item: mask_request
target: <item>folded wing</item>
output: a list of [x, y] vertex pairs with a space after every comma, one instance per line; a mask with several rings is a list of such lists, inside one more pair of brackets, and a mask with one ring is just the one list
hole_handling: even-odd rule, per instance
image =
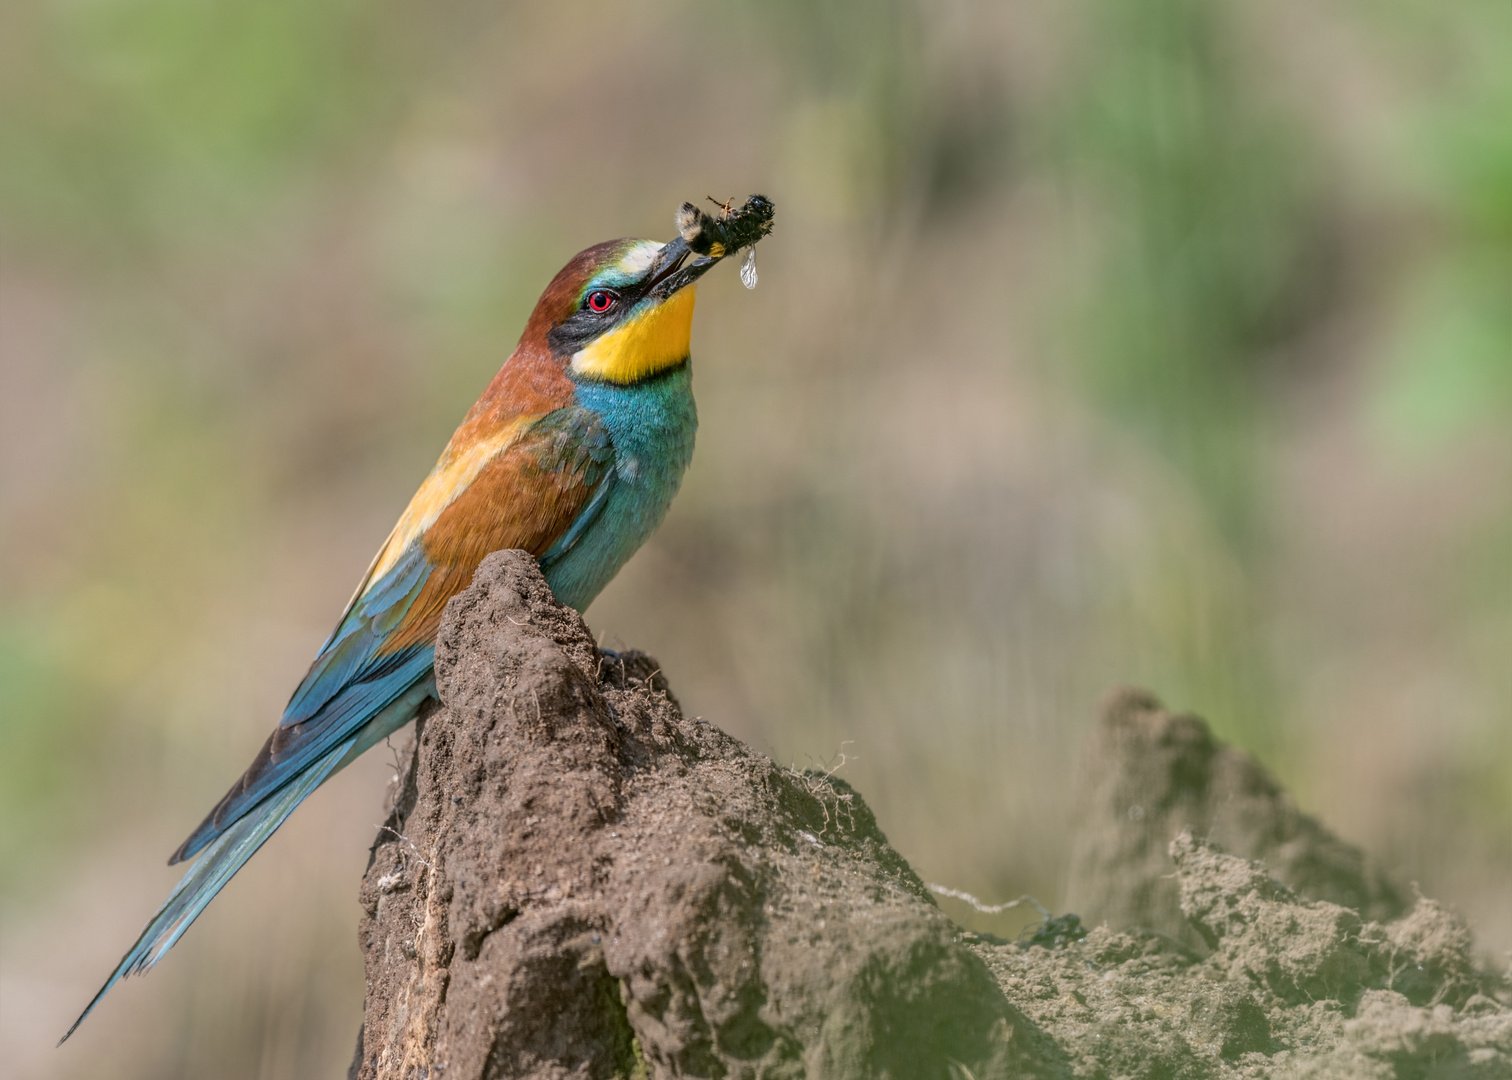
[[482, 558], [496, 550], [518, 548], [553, 559], [576, 542], [613, 487], [613, 448], [606, 430], [592, 411], [574, 405], [514, 424], [508, 439], [456, 482], [458, 454], [445, 456], [417, 495], [289, 703], [280, 722], [250, 767], [170, 859], [171, 864], [192, 857], [241, 817], [343, 743], [419, 683], [431, 678], [435, 637], [446, 602], [469, 584]]

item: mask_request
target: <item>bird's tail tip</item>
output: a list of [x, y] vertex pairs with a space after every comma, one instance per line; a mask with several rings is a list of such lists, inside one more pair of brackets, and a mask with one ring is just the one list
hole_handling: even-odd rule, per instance
[[70, 1038], [106, 994], [119, 980], [149, 970], [167, 953], [210, 902], [313, 789], [330, 774], [355, 742], [349, 739], [330, 750], [298, 778], [257, 805], [206, 845], [98, 992], [58, 1042], [59, 1047]]
[[[178, 939], [203, 907], [203, 903], [185, 919], [182, 910], [174, 911], [175, 901], [179, 898], [190, 875], [186, 875], [186, 880], [181, 882], [100, 988], [58, 1041], [55, 1047], [61, 1047], [78, 1029], [108, 992], [121, 980], [135, 974], [140, 974], [151, 968]], [[209, 896], [203, 901], [208, 904]]]
[[71, 1037], [89, 1015], [103, 995], [106, 990], [102, 989], [90, 1002], [55, 1044], [55, 1048], [59, 1048]]

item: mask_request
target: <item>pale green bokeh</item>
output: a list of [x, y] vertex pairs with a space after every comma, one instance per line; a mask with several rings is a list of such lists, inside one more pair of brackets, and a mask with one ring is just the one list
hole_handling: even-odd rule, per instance
[[[360, 1014], [354, 897], [387, 771], [382, 750], [314, 797], [148, 980], [121, 987], [62, 1052], [49, 1047], [174, 878], [160, 861], [250, 759], [372, 553], [466, 407], [509, 351], [540, 288], [574, 250], [614, 235], [668, 236], [677, 201], [764, 191], [779, 207], [754, 294], [724, 273], [703, 283], [694, 344], [702, 425], [696, 463], [664, 529], [587, 615], [595, 631], [658, 654], [686, 706], [790, 764], [839, 766], [925, 877], [999, 901], [1027, 891], [1054, 905], [1072, 816], [1076, 751], [1107, 688], [1142, 683], [1261, 755], [1314, 811], [1474, 919], [1490, 949], [1512, 948], [1512, 392], [1512, 12], [1504, 5], [1118, 2], [719, 4], [410, 5], [316, 0], [27, 0], [0, 8], [0, 868], [0, 1054], [20, 1076], [299, 1076], [340, 1073]], [[1011, 935], [1014, 917], [972, 923]]]

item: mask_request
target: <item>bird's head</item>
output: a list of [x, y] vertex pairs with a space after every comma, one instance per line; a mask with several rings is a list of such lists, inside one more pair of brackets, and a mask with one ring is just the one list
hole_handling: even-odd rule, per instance
[[648, 240], [624, 239], [598, 244], [578, 254], [558, 273], [539, 300], [521, 341], [544, 343], [574, 381], [631, 385], [687, 363], [696, 290], [693, 283], [719, 259], [694, 253], [680, 237], [666, 244]]

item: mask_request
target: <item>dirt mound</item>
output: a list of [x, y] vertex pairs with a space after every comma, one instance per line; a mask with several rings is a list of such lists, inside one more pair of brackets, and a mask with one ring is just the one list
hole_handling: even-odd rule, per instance
[[556, 604], [530, 558], [514, 552], [489, 557], [469, 590], [449, 604], [436, 656], [442, 708], [424, 722], [394, 792], [394, 810], [375, 844], [362, 891], [368, 1006], [351, 1075], [364, 1078], [853, 1077], [907, 1078], [1307, 1076], [1512, 1077], [1512, 1013], [1471, 962], [1469, 932], [1429, 900], [1395, 923], [1368, 922], [1356, 909], [1294, 893], [1257, 863], [1223, 854], [1183, 833], [1138, 865], [1171, 878], [1175, 909], [1198, 949], [1151, 931], [1082, 930], [1074, 915], [1056, 920], [1027, 943], [998, 942], [954, 927], [880, 832], [860, 796], [834, 777], [782, 769], [706, 724], [683, 717], [653, 661], [639, 653], [601, 654], [578, 615]]
[[1329, 901], [1356, 909], [1369, 919], [1396, 919], [1410, 906], [1405, 893], [1358, 849], [1335, 836], [1319, 821], [1301, 812], [1278, 782], [1251, 754], [1217, 741], [1204, 721], [1192, 715], [1170, 713], [1148, 692], [1128, 688], [1111, 696], [1083, 753], [1078, 804], [1080, 816], [1073, 843], [1065, 903], [1089, 924], [1107, 923], [1117, 929], [1145, 927], [1200, 946], [1181, 909], [1168, 851], [1171, 841], [1186, 828], [1228, 852], [1263, 861], [1276, 877], [1305, 898]]
[[1119, 932], [1102, 927], [1055, 950], [973, 940], [970, 944], [995, 973], [1005, 993], [1063, 1053], [1063, 1075], [1085, 1077], [1345, 1077], [1349, 1078], [1512, 1077], [1512, 1011], [1491, 995], [1507, 987], [1475, 971], [1468, 930], [1438, 904], [1422, 899], [1405, 918], [1386, 924], [1363, 921], [1357, 912], [1330, 902], [1304, 900], [1270, 877], [1262, 864], [1217, 852], [1187, 832], [1170, 844], [1181, 909], [1213, 950], [1203, 960], [1171, 939], [1151, 932]]
[[780, 768], [707, 724], [684, 719], [651, 660], [639, 654], [603, 655], [576, 613], [557, 605], [529, 557], [511, 551], [486, 559], [469, 590], [449, 605], [436, 658], [443, 709], [427, 718], [363, 884], [361, 932], [369, 985], [364, 1034], [353, 1072], [362, 1077], [862, 1076], [949, 1077], [952, 1060], [975, 1076], [1001, 1076], [1022, 1057], [1014, 1031], [1027, 1026], [901, 857], [889, 847], [864, 803], [842, 781]]

